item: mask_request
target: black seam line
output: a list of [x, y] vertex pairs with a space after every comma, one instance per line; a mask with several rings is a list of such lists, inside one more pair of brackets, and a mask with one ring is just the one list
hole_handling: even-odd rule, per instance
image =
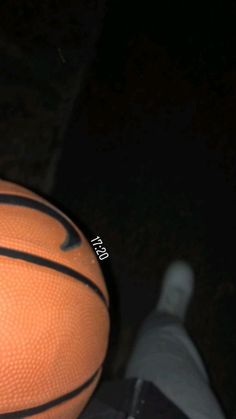
[[16, 259], [24, 260], [24, 261], [52, 269], [56, 271], [72, 277], [83, 283], [96, 293], [101, 300], [102, 300], [108, 310], [108, 303], [104, 295], [97, 285], [93, 283], [90, 279], [79, 273], [73, 269], [61, 264], [39, 256], [21, 251], [16, 250], [3, 247], [0, 247], [0, 255]]
[[43, 203], [36, 200], [25, 197], [20, 196], [11, 194], [0, 194], [0, 204], [7, 204], [17, 206], [26, 207], [34, 210], [39, 211], [53, 218], [57, 221], [62, 224], [65, 229], [67, 233], [67, 236], [65, 240], [60, 246], [61, 250], [65, 251], [70, 250], [75, 247], [81, 246], [81, 238], [78, 232], [74, 226], [69, 222], [65, 215], [53, 208]]
[[86, 382], [75, 390], [60, 397], [44, 404], [42, 405], [27, 409], [24, 410], [7, 413], [0, 414], [0, 418], [7, 419], [22, 419], [25, 417], [29, 416], [43, 412], [60, 404], [78, 395], [90, 386], [97, 376], [101, 368], [99, 368]]

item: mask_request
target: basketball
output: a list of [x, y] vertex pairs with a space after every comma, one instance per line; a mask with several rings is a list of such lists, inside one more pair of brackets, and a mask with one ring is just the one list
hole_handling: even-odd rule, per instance
[[0, 179], [0, 418], [74, 419], [79, 417], [93, 393], [100, 378], [108, 344], [110, 323], [109, 316], [109, 298], [103, 275], [95, 254], [88, 241], [78, 227], [61, 211], [42, 197], [23, 187]]

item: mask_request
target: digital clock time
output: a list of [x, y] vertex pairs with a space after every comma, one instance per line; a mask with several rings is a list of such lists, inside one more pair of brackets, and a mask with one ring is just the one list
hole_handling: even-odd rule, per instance
[[100, 260], [103, 260], [109, 256], [105, 247], [101, 246], [103, 243], [99, 236], [97, 236], [97, 237], [91, 240], [92, 246], [93, 244], [94, 249]]

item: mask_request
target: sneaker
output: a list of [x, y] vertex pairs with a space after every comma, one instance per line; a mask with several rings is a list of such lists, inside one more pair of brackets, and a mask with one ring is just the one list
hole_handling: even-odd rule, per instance
[[183, 323], [186, 316], [186, 312], [191, 298], [193, 293], [194, 287], [194, 275], [191, 267], [186, 262], [182, 261], [176, 261], [171, 264], [168, 268], [164, 276], [160, 296], [156, 307], [156, 311], [168, 313], [178, 317]]

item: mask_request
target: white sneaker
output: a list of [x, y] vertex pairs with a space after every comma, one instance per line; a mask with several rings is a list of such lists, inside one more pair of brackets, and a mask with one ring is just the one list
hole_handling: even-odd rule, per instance
[[176, 261], [171, 264], [168, 268], [164, 276], [160, 296], [156, 308], [157, 311], [166, 312], [174, 315], [178, 317], [184, 323], [186, 313], [194, 288], [194, 275], [191, 267], [186, 262], [182, 261]]

